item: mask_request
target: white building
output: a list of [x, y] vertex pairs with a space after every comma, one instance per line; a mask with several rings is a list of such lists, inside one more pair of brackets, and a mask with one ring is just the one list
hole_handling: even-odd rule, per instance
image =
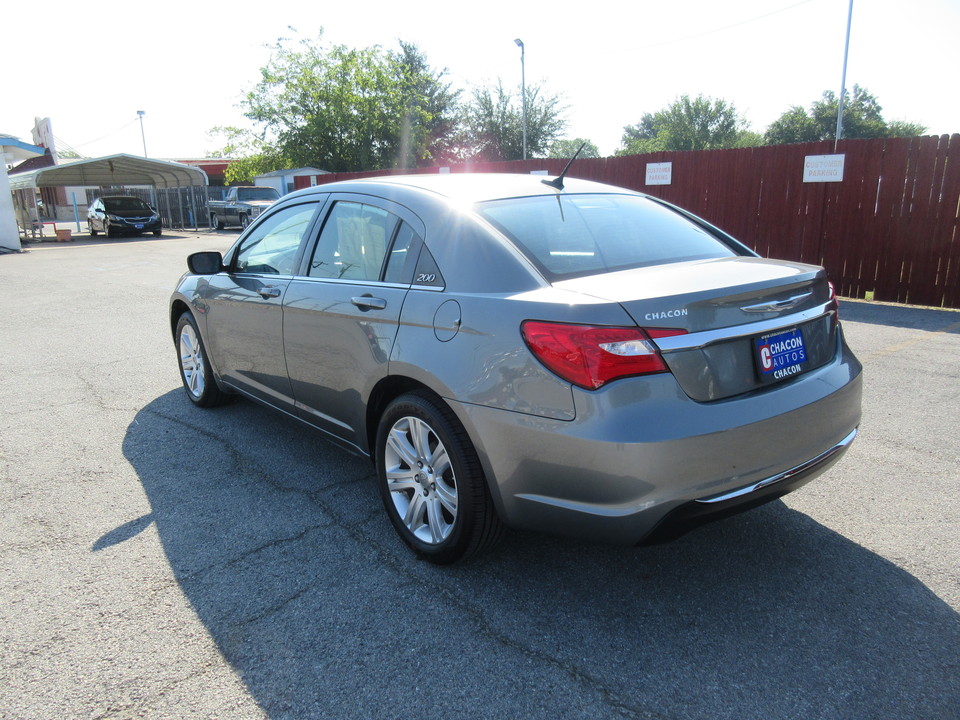
[[327, 171], [309, 167], [287, 170], [280, 170], [260, 175], [254, 177], [254, 184], [258, 186], [268, 186], [276, 188], [281, 195], [286, 194], [295, 190], [294, 181], [294, 177], [311, 176], [329, 174]]

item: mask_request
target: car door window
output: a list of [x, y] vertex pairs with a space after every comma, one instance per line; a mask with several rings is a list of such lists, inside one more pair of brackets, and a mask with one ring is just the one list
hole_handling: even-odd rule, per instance
[[383, 280], [389, 283], [410, 284], [413, 273], [414, 249], [419, 246], [420, 238], [408, 223], [401, 221], [389, 254]]
[[324, 225], [308, 272], [311, 277], [367, 281], [376, 281], [380, 280], [386, 254], [399, 220], [395, 215], [375, 206], [355, 202], [341, 201], [334, 205]]
[[248, 273], [290, 275], [296, 273], [298, 249], [318, 207], [317, 202], [286, 207], [275, 212], [258, 224], [244, 240], [238, 250], [234, 264], [235, 272]]

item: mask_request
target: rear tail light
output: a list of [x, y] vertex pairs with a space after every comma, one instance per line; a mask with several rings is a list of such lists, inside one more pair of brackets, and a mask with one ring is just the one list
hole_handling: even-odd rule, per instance
[[834, 284], [828, 280], [829, 295], [828, 299], [834, 312], [834, 324], [839, 324], [839, 301], [836, 293]]
[[[615, 327], [566, 324], [537, 321], [525, 321], [521, 327], [522, 336], [533, 354], [549, 369], [566, 381], [587, 389], [596, 389], [613, 380], [623, 377], [670, 372], [648, 333], [638, 327]], [[682, 330], [665, 331], [657, 328], [657, 336], [683, 334]]]

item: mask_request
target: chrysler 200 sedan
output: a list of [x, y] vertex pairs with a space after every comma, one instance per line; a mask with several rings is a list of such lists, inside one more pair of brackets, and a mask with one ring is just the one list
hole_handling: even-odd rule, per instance
[[457, 174], [382, 178], [332, 183], [287, 195], [249, 227], [227, 253], [195, 252], [170, 301], [170, 321], [186, 394], [197, 406], [212, 407], [239, 393], [299, 419], [348, 449], [373, 458], [383, 506], [401, 538], [417, 553], [438, 564], [453, 562], [491, 546], [506, 526], [627, 544], [670, 538], [697, 524], [777, 498], [816, 477], [839, 459], [855, 438], [861, 409], [861, 366], [844, 342], [834, 291], [821, 267], [763, 258], [707, 222], [660, 200], [615, 187], [572, 179], [529, 176]]

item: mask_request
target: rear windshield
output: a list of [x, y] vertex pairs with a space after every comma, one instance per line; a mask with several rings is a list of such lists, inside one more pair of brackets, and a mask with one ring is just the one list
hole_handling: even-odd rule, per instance
[[487, 202], [477, 206], [478, 213], [514, 242], [540, 269], [551, 280], [673, 262], [736, 256], [736, 252], [713, 235], [672, 210], [646, 198], [626, 195], [587, 194], [526, 197]]
[[136, 197], [119, 197], [109, 198], [104, 200], [104, 206], [106, 210], [115, 212], [130, 211], [141, 211], [150, 212], [149, 206], [142, 200]]
[[278, 191], [272, 188], [238, 188], [238, 201], [273, 201], [279, 199]]

